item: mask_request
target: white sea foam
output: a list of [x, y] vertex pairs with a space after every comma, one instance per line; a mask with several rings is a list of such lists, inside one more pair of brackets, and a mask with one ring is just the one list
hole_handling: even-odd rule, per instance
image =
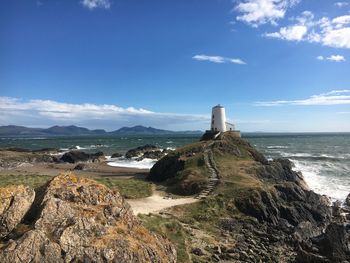
[[280, 152], [281, 156], [286, 157], [292, 158], [293, 157], [315, 157], [311, 154], [307, 153], [292, 153], [284, 152]]
[[92, 145], [86, 145], [82, 146], [78, 145], [68, 148], [60, 148], [61, 151], [78, 150], [87, 150], [99, 148], [107, 148], [110, 146], [102, 144], [98, 144], [94, 145], [94, 144]]
[[286, 146], [274, 145], [272, 146], [268, 146], [265, 148], [272, 149], [286, 149], [290, 147]]
[[111, 166], [120, 167], [134, 168], [141, 169], [151, 169], [153, 166], [157, 161], [158, 160], [152, 159], [150, 159], [146, 158], [140, 161], [135, 160], [137, 159], [116, 158], [112, 158], [111, 157], [110, 162], [106, 163]]
[[348, 155], [347, 157], [346, 154], [340, 155], [320, 154], [316, 154], [302, 153], [292, 153], [280, 151], [275, 152], [279, 154], [283, 157], [288, 158], [294, 159], [292, 158], [304, 159], [302, 158], [309, 159], [326, 159], [343, 160], [348, 159]]
[[175, 143], [172, 141], [168, 141], [165, 143], [170, 144]]
[[317, 193], [326, 195], [330, 197], [333, 201], [337, 200], [344, 201], [349, 193], [350, 185], [350, 180], [344, 180], [345, 178], [333, 176], [325, 173], [325, 171], [322, 171], [323, 167], [321, 166], [324, 164], [317, 164], [308, 162], [304, 162], [299, 160], [291, 159], [295, 165], [294, 170], [300, 171], [303, 173], [305, 181], [311, 189]]

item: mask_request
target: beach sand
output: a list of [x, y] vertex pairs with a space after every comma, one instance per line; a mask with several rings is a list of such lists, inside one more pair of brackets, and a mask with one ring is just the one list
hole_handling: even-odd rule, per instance
[[0, 175], [20, 175], [31, 174], [44, 175], [55, 176], [61, 173], [69, 171], [73, 171], [76, 175], [96, 177], [96, 176], [107, 177], [118, 177], [118, 179], [141, 178], [145, 178], [150, 170], [146, 169], [141, 169], [131, 168], [117, 167], [109, 166], [106, 161], [103, 161], [98, 163], [84, 163], [84, 170], [74, 170], [74, 167], [78, 164], [62, 163], [23, 163], [17, 167], [11, 168], [4, 168], [0, 169]]
[[[11, 163], [11, 159], [16, 160], [16, 165], [13, 167], [9, 166], [0, 168], [0, 180], [2, 176], [21, 175], [56, 176], [63, 173], [69, 172], [73, 172], [75, 175], [94, 178], [98, 177], [111, 178], [119, 180], [133, 179], [145, 179], [149, 172], [149, 169], [142, 169], [110, 166], [107, 160], [98, 162], [83, 162], [84, 170], [76, 170], [77, 163], [61, 163], [27, 162], [23, 161], [30, 153], [15, 152], [7, 151], [6, 152], [2, 151], [0, 154], [4, 165], [4, 160], [9, 163]], [[199, 200], [191, 197], [173, 199], [166, 196], [165, 192], [155, 190], [154, 185], [152, 188], [152, 195], [148, 197], [136, 199], [127, 199], [135, 215], [140, 214], [157, 213], [164, 209], [175, 206], [196, 202]], [[19, 160], [24, 162], [18, 162]]]

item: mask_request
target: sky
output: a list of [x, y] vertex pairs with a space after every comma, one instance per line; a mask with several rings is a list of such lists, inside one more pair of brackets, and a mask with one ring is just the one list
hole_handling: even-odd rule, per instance
[[142, 125], [174, 130], [204, 130], [209, 128], [211, 108], [218, 104], [225, 106], [227, 118], [241, 131], [290, 132], [350, 132], [350, 1], [313, 0], [110, 0], [13, 0], [0, 2], [0, 125], [22, 125], [32, 127], [48, 127], [54, 125], [74, 125], [112, 130], [125, 126]]

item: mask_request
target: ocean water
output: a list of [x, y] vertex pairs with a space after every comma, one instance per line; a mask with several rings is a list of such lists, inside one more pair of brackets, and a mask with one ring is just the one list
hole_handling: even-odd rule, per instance
[[295, 165], [294, 170], [302, 172], [307, 183], [311, 189], [318, 193], [327, 195], [334, 200], [344, 200], [350, 192], [350, 133], [337, 134], [299, 134], [261, 135], [263, 136], [255, 135], [246, 138], [255, 146], [268, 158], [272, 159], [277, 158], [289, 158]]
[[[270, 159], [279, 158], [289, 158], [295, 165], [294, 169], [302, 172], [306, 181], [312, 190], [318, 193], [327, 195], [335, 200], [344, 200], [350, 192], [350, 133], [304, 134], [244, 134], [244, 137], [249, 141]], [[185, 135], [167, 136], [163, 135], [161, 136], [137, 136], [119, 137], [105, 136], [83, 137], [60, 137], [14, 138], [0, 138], [0, 147], [16, 147], [32, 149], [49, 148], [55, 148], [65, 151], [72, 149], [80, 149], [87, 152], [103, 151], [108, 156], [116, 152], [125, 153], [128, 149], [147, 144], [153, 144], [163, 148], [173, 149], [199, 140], [199, 135]], [[149, 168], [155, 163], [155, 160], [145, 159], [140, 162], [133, 160], [128, 160], [121, 158], [114, 158], [110, 160], [110, 165], [126, 167]]]

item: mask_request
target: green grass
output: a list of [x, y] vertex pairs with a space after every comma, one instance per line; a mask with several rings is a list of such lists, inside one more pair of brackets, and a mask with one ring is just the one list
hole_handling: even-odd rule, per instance
[[188, 254], [186, 242], [186, 233], [182, 226], [176, 219], [170, 218], [164, 218], [160, 216], [156, 215], [139, 215], [139, 217], [143, 223], [146, 228], [151, 231], [159, 234], [167, 238], [175, 245], [177, 253], [177, 262], [186, 263], [191, 262]]
[[115, 187], [119, 189], [121, 193], [124, 198], [131, 199], [147, 197], [152, 195], [152, 184], [144, 180], [140, 179], [121, 179], [106, 177], [95, 177], [91, 179], [93, 179], [100, 183], [105, 185], [110, 188], [114, 188]]
[[[97, 176], [92, 178], [94, 180], [110, 188], [117, 187], [120, 191], [123, 197], [131, 199], [132, 198], [140, 198], [150, 196], [152, 193], [152, 186], [149, 182], [139, 179], [124, 179], [100, 177]], [[44, 184], [53, 178], [52, 176], [44, 175], [29, 174], [27, 175], [0, 175], [0, 187], [5, 187], [11, 185], [24, 185], [28, 186], [32, 188], [36, 188]]]
[[28, 175], [0, 175], [0, 187], [3, 187], [11, 185], [25, 185], [34, 188], [38, 187], [44, 184], [54, 177], [46, 175], [40, 175], [30, 174]]

